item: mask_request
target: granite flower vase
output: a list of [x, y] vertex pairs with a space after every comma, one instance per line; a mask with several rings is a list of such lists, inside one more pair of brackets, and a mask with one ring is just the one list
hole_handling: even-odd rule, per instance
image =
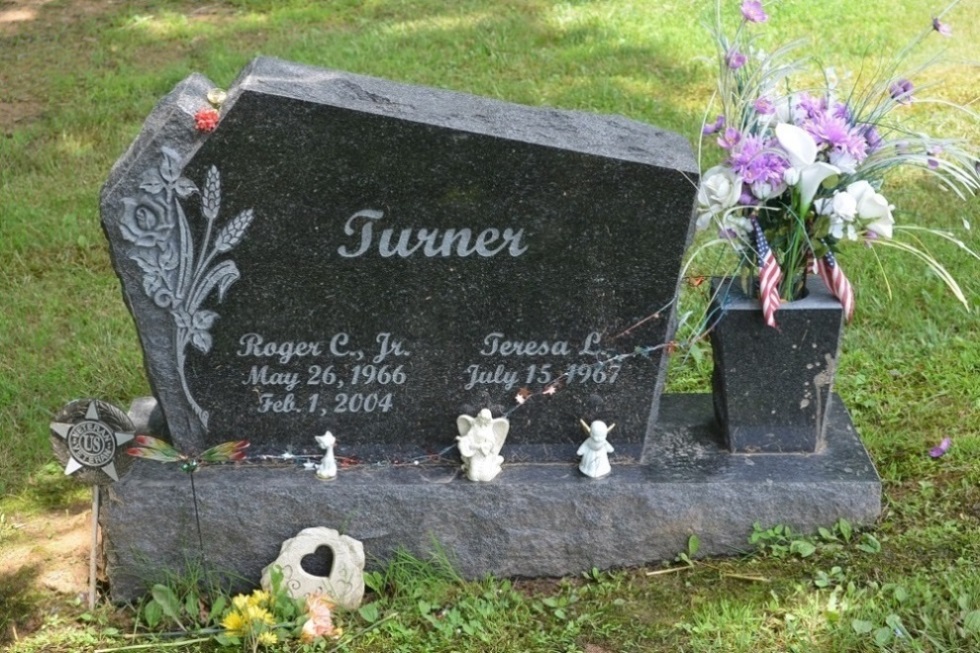
[[713, 280], [712, 315], [716, 316], [716, 323], [710, 334], [714, 367], [712, 379], [715, 416], [727, 446], [734, 453], [810, 453], [821, 449], [837, 364], [844, 315], [842, 306], [819, 276], [809, 275], [806, 282], [804, 297], [792, 302], [784, 302], [776, 314], [777, 328], [766, 326], [758, 298], [745, 294], [738, 280], [718, 279]]

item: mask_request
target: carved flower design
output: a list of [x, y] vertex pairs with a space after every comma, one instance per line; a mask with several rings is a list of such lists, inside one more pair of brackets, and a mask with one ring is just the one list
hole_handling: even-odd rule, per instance
[[202, 353], [208, 353], [212, 345], [212, 338], [209, 331], [218, 317], [216, 312], [208, 310], [197, 310], [192, 314], [182, 309], [178, 309], [171, 312], [178, 327], [187, 331], [192, 345]]
[[[214, 262], [216, 258], [230, 251], [241, 242], [254, 217], [252, 209], [246, 209], [220, 227], [216, 226], [221, 202], [220, 174], [214, 165], [207, 172], [203, 191], [183, 175], [182, 156], [173, 148], [161, 147], [162, 162], [143, 173], [137, 198], [123, 198], [123, 214], [118, 224], [123, 237], [134, 245], [128, 257], [138, 265], [142, 273], [143, 291], [160, 309], [166, 309], [173, 318], [177, 373], [184, 395], [206, 429], [209, 413], [200, 407], [187, 384], [184, 368], [188, 344], [202, 354], [207, 354], [214, 344], [210, 331], [219, 315], [215, 312], [201, 307], [215, 290], [219, 302], [223, 300], [228, 290], [241, 276], [234, 261], [227, 259]], [[200, 195], [202, 215], [206, 224], [200, 231], [191, 224], [181, 202], [196, 194]], [[195, 235], [204, 239], [195, 244]]]
[[150, 197], [144, 196], [138, 200], [123, 198], [124, 213], [120, 221], [120, 229], [124, 238], [140, 247], [148, 248], [157, 247], [163, 249], [166, 243], [170, 240], [172, 231], [175, 225], [172, 217], [166, 207]]

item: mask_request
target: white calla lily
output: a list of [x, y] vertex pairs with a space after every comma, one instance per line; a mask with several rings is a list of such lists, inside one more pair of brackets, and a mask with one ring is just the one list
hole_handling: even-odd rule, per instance
[[791, 166], [798, 170], [813, 164], [816, 160], [817, 148], [816, 142], [810, 134], [801, 128], [788, 123], [781, 123], [776, 125], [775, 130], [776, 138], [787, 154]]
[[800, 127], [786, 123], [781, 123], [775, 126], [776, 138], [786, 153], [792, 169], [785, 177], [788, 183], [798, 186], [802, 207], [808, 208], [821, 184], [830, 177], [840, 174], [840, 170], [835, 166], [816, 160], [818, 150], [816, 142], [810, 134]]
[[894, 221], [891, 211], [892, 208], [884, 196], [876, 192], [874, 188], [865, 180], [860, 180], [847, 186], [847, 193], [855, 197], [857, 216], [862, 219], [871, 221], [865, 225], [867, 229], [886, 239], [892, 238]]
[[840, 170], [834, 166], [821, 162], [817, 162], [799, 171], [801, 172], [798, 187], [800, 191], [802, 206], [809, 207], [820, 186], [827, 180], [840, 174]]

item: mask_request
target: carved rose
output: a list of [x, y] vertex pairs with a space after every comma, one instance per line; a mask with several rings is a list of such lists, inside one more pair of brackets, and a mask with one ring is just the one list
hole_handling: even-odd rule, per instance
[[139, 200], [128, 198], [122, 200], [125, 206], [124, 214], [120, 222], [120, 229], [124, 238], [138, 246], [147, 248], [156, 246], [162, 249], [170, 239], [174, 224], [172, 217], [166, 207], [149, 197], [144, 197]]

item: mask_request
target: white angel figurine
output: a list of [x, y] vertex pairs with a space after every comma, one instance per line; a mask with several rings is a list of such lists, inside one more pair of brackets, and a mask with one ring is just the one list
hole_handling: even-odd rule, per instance
[[592, 478], [599, 478], [611, 473], [611, 466], [608, 459], [608, 454], [613, 452], [614, 448], [606, 439], [608, 432], [614, 428], [615, 424], [608, 426], [602, 421], [598, 420], [592, 422], [590, 427], [580, 420], [583, 429], [589, 433], [589, 437], [579, 448], [576, 454], [582, 457], [579, 468], [583, 474]]
[[335, 436], [328, 430], [321, 436], [315, 437], [317, 443], [325, 452], [319, 464], [316, 468], [316, 476], [322, 480], [333, 480], [337, 475], [337, 466], [334, 454], [334, 448], [336, 441]]
[[505, 418], [493, 418], [489, 409], [482, 409], [475, 418], [467, 415], [460, 415], [457, 419], [457, 424], [460, 435], [456, 438], [463, 463], [463, 469], [468, 479], [475, 481], [490, 481], [500, 473], [504, 458], [499, 455], [509, 430], [509, 421]]

